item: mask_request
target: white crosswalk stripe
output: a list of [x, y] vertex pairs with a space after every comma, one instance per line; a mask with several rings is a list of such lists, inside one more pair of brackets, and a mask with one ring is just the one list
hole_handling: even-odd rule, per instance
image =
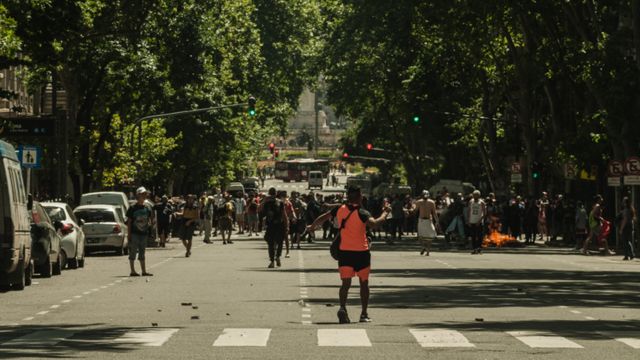
[[143, 346], [152, 346], [157, 347], [161, 346], [169, 340], [179, 329], [171, 328], [161, 328], [155, 329], [138, 329], [129, 331], [113, 341], [120, 343], [135, 344], [139, 344]]
[[634, 349], [640, 349], [640, 332], [634, 332], [628, 333], [630, 332], [614, 331], [608, 331], [606, 332], [600, 332], [601, 335], [615, 340], [629, 346]]
[[462, 347], [475, 347], [475, 345], [469, 342], [467, 338], [458, 331], [442, 329], [430, 329], [426, 330], [410, 329], [408, 330], [415, 338], [418, 343], [423, 347], [445, 348]]
[[507, 333], [509, 334], [531, 348], [583, 348], [582, 346], [564, 337], [545, 332], [523, 331], [513, 331]]
[[332, 347], [370, 347], [372, 346], [365, 329], [319, 329], [317, 333], [319, 346]]
[[234, 347], [243, 346], [262, 347], [266, 346], [270, 336], [271, 329], [224, 329], [222, 334], [217, 338], [213, 345], [217, 347]]

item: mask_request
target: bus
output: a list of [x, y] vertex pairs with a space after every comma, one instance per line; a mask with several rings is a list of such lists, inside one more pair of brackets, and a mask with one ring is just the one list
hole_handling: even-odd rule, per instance
[[275, 165], [275, 178], [287, 182], [295, 181], [296, 182], [308, 180], [308, 173], [311, 171], [322, 171], [324, 179], [329, 175], [330, 167], [329, 160], [323, 159], [292, 159], [294, 160], [278, 161]]

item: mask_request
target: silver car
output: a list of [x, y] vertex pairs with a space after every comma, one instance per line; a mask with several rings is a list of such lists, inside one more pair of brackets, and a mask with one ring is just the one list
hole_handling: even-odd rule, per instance
[[115, 251], [117, 255], [123, 255], [128, 253], [127, 225], [121, 213], [117, 207], [112, 205], [85, 205], [77, 207], [74, 211], [74, 214], [80, 221], [84, 222], [83, 228], [85, 235], [85, 245], [87, 253], [94, 251]]
[[65, 203], [52, 202], [42, 203], [41, 204], [48, 214], [52, 221], [60, 221], [63, 225], [60, 231], [62, 238], [61, 243], [61, 247], [66, 256], [68, 268], [73, 269], [84, 267], [85, 259], [85, 235], [83, 230], [81, 221], [77, 220], [70, 206]]

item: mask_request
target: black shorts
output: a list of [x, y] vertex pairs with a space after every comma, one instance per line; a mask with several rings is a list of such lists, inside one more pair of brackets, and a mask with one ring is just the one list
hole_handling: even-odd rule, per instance
[[338, 258], [339, 267], [351, 267], [357, 272], [370, 267], [371, 265], [371, 255], [370, 251], [348, 251], [340, 250]]
[[171, 227], [169, 222], [158, 222], [157, 225], [157, 230], [158, 236], [163, 236], [161, 235], [168, 236], [171, 230]]

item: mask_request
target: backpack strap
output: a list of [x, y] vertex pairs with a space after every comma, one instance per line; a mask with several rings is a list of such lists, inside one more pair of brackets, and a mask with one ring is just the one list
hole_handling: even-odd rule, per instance
[[355, 208], [352, 210], [351, 210], [347, 217], [346, 217], [342, 220], [341, 225], [339, 230], [343, 230], [346, 226], [346, 224], [349, 219], [353, 213], [357, 210], [359, 209]]

